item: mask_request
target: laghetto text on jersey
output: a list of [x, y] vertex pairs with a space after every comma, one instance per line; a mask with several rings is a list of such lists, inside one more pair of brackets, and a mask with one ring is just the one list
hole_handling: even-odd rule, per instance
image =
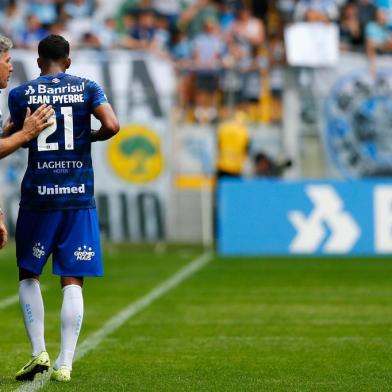
[[21, 208], [50, 210], [57, 209], [90, 208], [96, 207], [93, 196], [94, 190], [94, 179], [91, 156], [91, 114], [96, 107], [107, 102], [104, 92], [96, 83], [86, 79], [62, 73], [55, 75], [45, 75], [18, 87], [11, 91], [9, 97], [9, 106], [11, 118], [17, 131], [22, 128], [27, 108], [29, 106], [33, 113], [40, 105], [44, 103], [52, 105], [55, 112], [55, 122], [41, 133], [38, 138], [29, 142], [27, 146], [29, 150], [28, 165], [21, 187]]

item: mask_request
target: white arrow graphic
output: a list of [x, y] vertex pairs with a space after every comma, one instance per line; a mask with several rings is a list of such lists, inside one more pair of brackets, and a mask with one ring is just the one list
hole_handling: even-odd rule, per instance
[[360, 229], [355, 221], [349, 213], [345, 212], [343, 202], [334, 189], [334, 188], [328, 185], [313, 185], [307, 187], [305, 191], [308, 196], [314, 205], [314, 208], [307, 218], [301, 211], [293, 211], [289, 212], [289, 219], [297, 231], [297, 234], [290, 246], [290, 250], [295, 253], [312, 253], [316, 251], [327, 234], [326, 226], [330, 227], [331, 235], [323, 249], [326, 253], [345, 253], [351, 250], [357, 241], [361, 233]]

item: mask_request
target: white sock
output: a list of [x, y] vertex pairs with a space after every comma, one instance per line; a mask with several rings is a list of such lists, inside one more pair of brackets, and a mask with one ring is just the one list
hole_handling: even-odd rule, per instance
[[82, 288], [77, 285], [68, 285], [63, 288], [63, 302], [61, 312], [61, 351], [53, 368], [57, 369], [62, 366], [66, 366], [72, 368], [72, 364], [75, 350], [83, 319], [83, 303]]
[[25, 279], [20, 281], [19, 290], [19, 298], [26, 330], [32, 345], [32, 355], [35, 356], [39, 354], [43, 351], [46, 351], [44, 337], [44, 308], [39, 281], [35, 279]]

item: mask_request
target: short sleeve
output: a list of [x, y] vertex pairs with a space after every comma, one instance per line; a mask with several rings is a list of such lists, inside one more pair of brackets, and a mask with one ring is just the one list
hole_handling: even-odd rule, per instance
[[97, 107], [102, 104], [108, 103], [108, 100], [102, 88], [96, 83], [92, 81], [89, 81], [89, 96], [91, 109], [93, 110]]
[[17, 89], [14, 89], [10, 91], [8, 101], [9, 110], [11, 118], [12, 123], [13, 122], [15, 131], [22, 129], [26, 113], [26, 109], [25, 107], [20, 105], [20, 99], [18, 99], [18, 93]]

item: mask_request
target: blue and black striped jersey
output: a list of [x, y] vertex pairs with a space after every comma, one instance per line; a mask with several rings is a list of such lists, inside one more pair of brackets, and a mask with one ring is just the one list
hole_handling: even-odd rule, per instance
[[38, 137], [27, 144], [29, 151], [27, 169], [22, 182], [20, 208], [38, 209], [42, 210], [88, 208], [95, 208], [94, 193], [94, 177], [91, 156], [91, 114], [96, 107], [108, 101], [102, 89], [94, 81], [62, 73], [55, 75], [45, 75], [24, 84], [12, 90], [9, 95], [9, 106], [11, 118], [17, 131], [22, 128], [27, 108], [29, 106], [33, 113], [40, 105], [44, 103], [52, 105], [55, 112], [55, 123], [44, 130]]

